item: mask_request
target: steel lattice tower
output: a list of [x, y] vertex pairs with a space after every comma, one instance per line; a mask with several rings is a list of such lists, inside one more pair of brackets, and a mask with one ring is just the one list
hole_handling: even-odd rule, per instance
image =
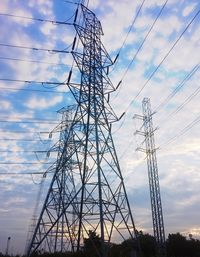
[[69, 216], [64, 210], [64, 207], [70, 202], [71, 198], [75, 197], [76, 191], [74, 181], [74, 174], [77, 167], [78, 163], [72, 163], [72, 159], [69, 157], [76, 146], [76, 144], [73, 140], [73, 135], [70, 130], [75, 110], [73, 105], [69, 107], [64, 108], [59, 111], [62, 115], [62, 122], [55, 128], [53, 132], [60, 131], [60, 140], [49, 150], [48, 154], [52, 151], [57, 151], [58, 152], [56, 164], [49, 168], [54, 174], [45, 200], [39, 217], [33, 232], [33, 234], [28, 247], [27, 253], [28, 257], [32, 253], [36, 251], [40, 253], [45, 251], [52, 252], [68, 251], [69, 247], [73, 249], [74, 245], [73, 239], [65, 235], [69, 233], [73, 235], [76, 226], [76, 222], [74, 219], [76, 204], [71, 205], [68, 209]]
[[162, 208], [160, 189], [159, 182], [158, 168], [156, 155], [156, 151], [153, 126], [152, 115], [151, 107], [149, 98], [144, 98], [142, 103], [143, 109], [143, 120], [144, 132], [146, 148], [146, 155], [147, 159], [148, 173], [150, 193], [151, 204], [152, 214], [153, 226], [154, 236], [158, 245], [159, 255], [160, 256], [165, 256], [166, 252], [165, 251], [165, 237], [164, 224]]
[[[135, 237], [135, 227], [124, 183], [111, 132], [112, 123], [118, 120], [109, 103], [109, 94], [115, 90], [108, 76], [108, 68], [112, 62], [101, 41], [102, 30], [101, 25], [94, 13], [84, 6], [80, 4], [75, 16], [74, 26], [82, 46], [76, 47], [78, 40], [75, 38], [72, 49], [72, 54], [80, 72], [80, 77], [81, 83], [74, 83], [70, 82], [72, 72], [70, 72], [68, 80], [69, 87], [77, 103], [77, 107], [74, 113], [73, 118], [65, 131], [61, 135], [62, 138], [55, 170], [55, 174], [53, 178], [30, 245], [28, 255], [40, 249], [46, 250], [50, 252], [63, 251], [81, 251], [84, 242], [84, 238], [88, 237], [89, 231], [93, 231], [100, 236], [101, 248], [97, 255], [101, 257], [108, 257], [109, 243], [113, 241], [117, 241]], [[75, 23], [79, 19], [79, 24]]]

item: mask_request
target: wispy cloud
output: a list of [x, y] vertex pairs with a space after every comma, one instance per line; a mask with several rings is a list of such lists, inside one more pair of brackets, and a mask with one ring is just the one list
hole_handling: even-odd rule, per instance
[[25, 106], [31, 109], [45, 109], [53, 106], [57, 104], [58, 103], [60, 103], [63, 99], [63, 97], [61, 96], [56, 96], [53, 98], [52, 98], [49, 100], [45, 98], [39, 97], [41, 98], [37, 97], [34, 96], [29, 99], [28, 99], [26, 103], [24, 103]]

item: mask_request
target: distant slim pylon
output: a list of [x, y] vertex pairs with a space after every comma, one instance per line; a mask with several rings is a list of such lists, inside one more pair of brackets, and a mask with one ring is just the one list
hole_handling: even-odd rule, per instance
[[[72, 47], [72, 54], [81, 74], [76, 78], [81, 80], [81, 84], [72, 82], [71, 81], [72, 70], [69, 74], [68, 83], [71, 91], [77, 103], [71, 122], [65, 120], [62, 124], [68, 124], [65, 131], [61, 132], [61, 137], [58, 157], [55, 170], [55, 174], [52, 181], [29, 248], [28, 255], [38, 251], [58, 252], [71, 251], [73, 252], [82, 250], [84, 243], [84, 238], [88, 238], [91, 230], [100, 236], [100, 249], [96, 249], [98, 257], [107, 257], [109, 253], [109, 247], [111, 242], [118, 242], [127, 239], [132, 239], [136, 236], [136, 231], [124, 183], [111, 132], [112, 128], [112, 123], [118, 120], [109, 103], [109, 94], [115, 90], [108, 76], [108, 69], [112, 62], [101, 41], [102, 30], [100, 21], [96, 17], [94, 13], [84, 6], [80, 5], [77, 10], [75, 15], [74, 26], [78, 36], [79, 40], [75, 38]], [[80, 40], [82, 46], [77, 47], [77, 42]]]
[[151, 110], [150, 99], [148, 98], [144, 98], [142, 104], [143, 111], [143, 115], [135, 115], [135, 118], [140, 118], [143, 122], [141, 131], [137, 131], [135, 132], [145, 137], [145, 145], [146, 145], [145, 149], [141, 148], [136, 149], [146, 153], [148, 172], [150, 195], [152, 214], [153, 226], [154, 236], [156, 240], [159, 257], [163, 257], [166, 256], [165, 239], [164, 221], [163, 216], [161, 197], [159, 181], [158, 168], [157, 162], [155, 142], [154, 135], [154, 131], [152, 118], [153, 114]]

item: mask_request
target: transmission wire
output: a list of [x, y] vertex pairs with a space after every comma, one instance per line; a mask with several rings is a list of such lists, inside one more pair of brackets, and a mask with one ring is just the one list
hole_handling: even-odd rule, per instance
[[17, 58], [5, 57], [0, 56], [1, 61], [2, 60], [15, 61], [25, 62], [36, 63], [45, 64], [59, 66], [65, 66], [69, 67], [70, 66], [63, 63], [55, 63], [45, 62], [37, 60], [29, 60], [21, 59]]
[[143, 0], [137, 12], [136, 13], [136, 14], [131, 24], [127, 33], [121, 46], [118, 52], [116, 57], [117, 59], [112, 70], [111, 71], [112, 73], [115, 68], [118, 61], [118, 59], [125, 44], [130, 33], [133, 28], [133, 26], [134, 26], [139, 15], [144, 4], [146, 0]]
[[[26, 49], [36, 51], [43, 51], [51, 53], [65, 53], [67, 54], [72, 52], [69, 51], [54, 49], [40, 48], [34, 47], [24, 46], [20, 45], [22, 46], [10, 44], [0, 43], [0, 46], [14, 48]], [[66, 49], [69, 47], [65, 48]]]
[[179, 107], [168, 116], [168, 119], [175, 115], [177, 113], [185, 106], [187, 105], [185, 104], [188, 104], [200, 91], [200, 86], [187, 98], [186, 99], [180, 106], [177, 106]]
[[[181, 103], [175, 110], [170, 113], [164, 121], [162, 121], [162, 125], [171, 119], [172, 119], [174, 115], [175, 115], [183, 109], [199, 92], [200, 94], [200, 85], [195, 91], [186, 98], [184, 102]], [[164, 126], [160, 127], [162, 128]]]
[[188, 81], [190, 79], [193, 77], [199, 68], [200, 66], [200, 64], [196, 64], [198, 65], [195, 65], [192, 69], [179, 84], [164, 100], [165, 101], [163, 101], [155, 108], [154, 112], [157, 112], [171, 100], [181, 89]]
[[[55, 25], [74, 25], [71, 23], [69, 23], [65, 21], [47, 20], [49, 19], [47, 19], [35, 18], [23, 16], [13, 14], [5, 13], [0, 13], [0, 16], [5, 16], [13, 18], [18, 18], [31, 20], [35, 21], [44, 22], [49, 22]], [[74, 15], [72, 17], [67, 20], [67, 21], [71, 19]]]
[[179, 133], [180, 134], [178, 134], [171, 138], [166, 142], [161, 144], [160, 147], [161, 148], [165, 147], [174, 141], [178, 138], [185, 134], [186, 133], [196, 125], [200, 122], [200, 115], [196, 118], [190, 123], [182, 129]]
[[170, 54], [174, 48], [178, 43], [190, 26], [194, 21], [200, 13], [200, 10], [198, 10], [198, 11], [182, 32], [173, 44], [164, 57], [158, 65], [151, 74], [147, 80], [136, 95], [130, 103], [126, 109], [125, 113], [126, 111], [127, 113], [127, 111], [131, 105], [132, 105], [143, 90], [147, 85], [152, 78], [160, 67]]
[[[155, 25], [162, 13], [168, 1], [169, 0], [166, 0], [156, 17], [156, 18], [152, 24], [146, 35], [143, 40], [136, 52], [132, 59], [128, 65], [120, 81], [121, 82], [123, 81], [132, 65], [137, 56], [147, 39], [149, 35], [153, 29]], [[120, 91], [120, 89], [122, 85], [122, 83], [120, 83], [120, 87], [117, 94], [116, 93], [116, 97], [117, 97]]]
[[[120, 126], [117, 130], [117, 131], [120, 130], [124, 123], [126, 119], [126, 117], [128, 110], [130, 107], [135, 101], [140, 94], [147, 85], [152, 78], [160, 67], [170, 54], [171, 52], [178, 43], [182, 37], [188, 29], [190, 26], [194, 21], [196, 19], [200, 12], [200, 8], [190, 21], [182, 32], [173, 44], [164, 57], [158, 65], [151, 74], [147, 80], [139, 91], [129, 104], [125, 110], [125, 117]], [[167, 0], [164, 5], [165, 6], [168, 0]]]
[[24, 91], [37, 92], [52, 93], [61, 94], [65, 94], [69, 92], [50, 90], [44, 90], [30, 89], [18, 88], [14, 88], [8, 87], [10, 88], [6, 87], [0, 87], [0, 91], [1, 89], [5, 90], [18, 91]]

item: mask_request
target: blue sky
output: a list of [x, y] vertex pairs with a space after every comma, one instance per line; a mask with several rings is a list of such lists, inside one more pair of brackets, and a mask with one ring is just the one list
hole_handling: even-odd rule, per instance
[[[200, 8], [200, 3], [196, 0], [169, 0], [152, 30], [127, 73], [125, 74], [128, 65], [131, 61], [146, 35], [165, 1], [157, 0], [146, 0], [137, 19], [122, 48], [117, 62], [110, 74], [112, 81], [115, 87], [123, 77], [120, 88], [111, 97], [111, 104], [119, 117], [126, 110], [124, 118], [113, 126], [113, 135], [137, 228], [152, 234], [152, 227], [148, 183], [146, 162], [144, 154], [134, 151], [144, 139], [133, 133], [141, 126], [141, 122], [131, 118], [136, 114], [142, 114], [142, 100], [145, 96], [150, 98], [153, 111], [157, 109], [157, 113], [153, 116], [155, 127], [159, 127], [155, 134], [156, 144], [159, 148], [157, 152], [166, 234], [180, 232], [187, 236], [190, 232], [196, 238], [200, 237], [199, 215], [200, 211], [200, 187], [199, 156], [200, 146], [198, 117], [200, 104], [198, 95], [200, 74], [197, 66], [193, 75], [184, 84], [180, 84], [183, 80], [200, 61], [199, 25], [200, 15], [197, 17], [167, 57], [165, 56]], [[48, 160], [44, 154], [29, 151], [46, 150], [57, 141], [59, 135], [54, 135], [49, 143], [48, 133], [55, 127], [60, 118], [56, 111], [63, 107], [73, 103], [73, 99], [69, 92], [67, 87], [62, 85], [55, 87], [38, 84], [10, 82], [0, 80], [0, 87], [1, 127], [0, 132], [1, 148], [0, 163], [19, 163], [17, 164], [0, 164], [0, 173], [45, 171], [48, 165], [41, 162], [52, 162], [56, 156], [54, 154]], [[0, 175], [0, 251], [5, 252], [7, 237], [11, 236], [11, 252], [16, 253], [22, 253], [24, 249], [28, 227], [34, 210], [41, 175], [22, 175]], [[72, 57], [68, 54], [0, 46], [0, 79], [64, 82], [67, 78], [72, 62]], [[49, 22], [40, 22], [22, 18], [14, 18], [0, 15], [0, 44], [5, 44], [38, 48], [63, 50], [70, 49], [75, 33], [72, 26], [62, 25], [55, 25]], [[97, 15], [101, 21], [104, 32], [103, 42], [110, 55], [114, 59], [126, 37], [136, 13], [142, 1], [91, 0], [88, 5]], [[8, 14], [52, 20], [67, 21], [72, 22], [76, 6], [61, 0], [1, 0], [0, 4], [1, 14]], [[50, 173], [45, 180], [44, 192], [41, 198], [41, 204], [51, 177]], [[154, 70], [162, 62], [161, 66], [146, 85], [146, 82]], [[178, 91], [167, 102], [168, 96], [176, 90]], [[78, 79], [74, 66], [73, 80]], [[21, 163], [37, 163], [31, 166]], [[186, 127], [186, 133], [181, 132]], [[26, 133], [16, 133], [22, 130]], [[168, 142], [175, 136], [175, 140]], [[138, 94], [145, 84], [144, 89]], [[30, 123], [20, 123], [26, 121]]]

